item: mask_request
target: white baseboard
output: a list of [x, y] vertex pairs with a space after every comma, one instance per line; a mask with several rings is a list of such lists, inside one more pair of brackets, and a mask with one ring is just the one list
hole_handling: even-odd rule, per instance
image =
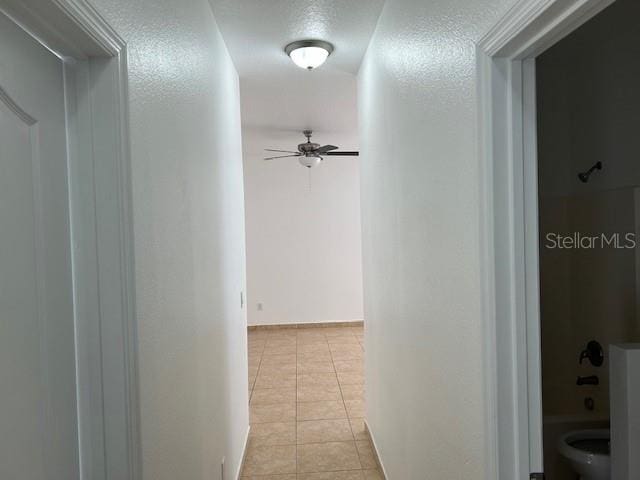
[[248, 329], [258, 329], [265, 328], [263, 329], [276, 328], [299, 328], [322, 327], [360, 325], [364, 323], [362, 319], [352, 319], [350, 320], [340, 320], [322, 321], [298, 323], [276, 323], [278, 324], [268, 323], [261, 324], [259, 323], [254, 323], [248, 324]]
[[375, 438], [365, 418], [364, 422], [366, 431], [370, 439], [373, 446], [377, 462], [379, 467], [382, 472], [384, 479], [389, 480], [389, 478], [387, 474], [383, 463], [376, 443]]
[[244, 442], [243, 449], [243, 450], [240, 463], [237, 469], [236, 475], [235, 476], [235, 480], [240, 480], [240, 475], [241, 477], [243, 467], [245, 462], [247, 451], [251, 426], [249, 424]]

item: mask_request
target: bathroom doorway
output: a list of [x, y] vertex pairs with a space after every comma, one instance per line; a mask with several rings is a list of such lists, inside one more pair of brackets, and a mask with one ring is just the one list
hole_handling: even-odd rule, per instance
[[[577, 2], [521, 0], [498, 21], [478, 43], [479, 117], [482, 180], [481, 190], [483, 274], [486, 301], [483, 305], [487, 399], [487, 476], [501, 480], [557, 478], [549, 468], [548, 450], [554, 448], [553, 440], [544, 441], [543, 364], [541, 313], [541, 273], [541, 239], [547, 239], [540, 225], [539, 183], [544, 181], [544, 173], [538, 171], [538, 150], [544, 150], [544, 132], [539, 132], [538, 103], [544, 101], [537, 87], [537, 63], [560, 42], [601, 21], [623, 0], [585, 0]], [[629, 17], [623, 19], [600, 28], [600, 40], [588, 54], [600, 61], [600, 69], [584, 69], [574, 79], [592, 86], [583, 88], [583, 103], [598, 101], [611, 96], [631, 120], [635, 112], [617, 97], [634, 94], [622, 88], [607, 90], [606, 83], [616, 79], [616, 71], [603, 66], [617, 58], [623, 62], [615, 67], [623, 80], [634, 73], [628, 62], [639, 42], [623, 43], [626, 56], [610, 52], [612, 39], [621, 35]], [[552, 149], [551, 173], [548, 177], [554, 185], [571, 177], [582, 185], [596, 186], [596, 178], [604, 182], [608, 164], [602, 158], [621, 154], [620, 149], [584, 151], [572, 146], [566, 151]], [[617, 466], [634, 466], [629, 423], [620, 423], [616, 412], [629, 411], [629, 396], [619, 397], [614, 387], [612, 431], [614, 479], [640, 478], [640, 474], [614, 473]], [[594, 137], [601, 134], [607, 145], [617, 146], [619, 136], [629, 129], [613, 116], [612, 124], [573, 130]], [[597, 366], [600, 349], [590, 339], [579, 348], [577, 362], [584, 350], [583, 368], [603, 368], [611, 359], [602, 347], [602, 365]], [[630, 386], [640, 392], [640, 380], [628, 364], [617, 370], [613, 368], [615, 384]], [[594, 201], [594, 208], [603, 219], [603, 234], [617, 225], [612, 221], [623, 213], [609, 214], [611, 207]], [[569, 379], [577, 387], [594, 388], [596, 372], [586, 372]], [[576, 123], [593, 121], [584, 105], [578, 104], [567, 120]], [[616, 114], [605, 101], [592, 115], [600, 121], [605, 114]], [[611, 357], [640, 355], [637, 350], [610, 348]], [[560, 160], [572, 155], [580, 161], [580, 168], [562, 166]], [[552, 136], [569, 135], [569, 124], [550, 129]], [[612, 274], [605, 260], [600, 268], [601, 275]], [[568, 290], [551, 290], [552, 298], [556, 300]], [[595, 411], [599, 404], [594, 400], [582, 403]], [[623, 434], [628, 448], [615, 448]], [[631, 177], [630, 169], [616, 173], [620, 178]], [[580, 305], [589, 304], [585, 298], [574, 296]], [[577, 443], [590, 444], [592, 439], [580, 438]], [[589, 156], [600, 158], [592, 163], [584, 162]], [[605, 322], [611, 312], [604, 304]], [[606, 468], [604, 476], [583, 478], [611, 478]], [[619, 409], [618, 398], [628, 402]], [[570, 479], [575, 480], [578, 474], [573, 469]], [[635, 218], [635, 191], [632, 210]], [[553, 212], [562, 218], [562, 209]], [[634, 270], [633, 293], [636, 284]], [[574, 285], [569, 283], [569, 294]]]
[[636, 19], [640, 17], [640, 3], [633, 0], [619, 0], [536, 58], [540, 320], [542, 373], [542, 411], [544, 472], [546, 480], [575, 480], [578, 476], [604, 480], [610, 478], [610, 432], [609, 357], [610, 345], [640, 342], [640, 249], [636, 247], [636, 239], [640, 239], [640, 167], [637, 156], [640, 146], [640, 137], [636, 132], [640, 119], [640, 34]]

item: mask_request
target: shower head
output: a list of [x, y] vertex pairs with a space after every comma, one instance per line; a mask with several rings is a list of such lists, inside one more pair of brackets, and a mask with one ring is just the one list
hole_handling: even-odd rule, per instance
[[588, 170], [589, 171], [579, 173], [578, 176], [579, 180], [584, 183], [587, 183], [593, 171], [602, 169], [602, 162], [599, 161]]

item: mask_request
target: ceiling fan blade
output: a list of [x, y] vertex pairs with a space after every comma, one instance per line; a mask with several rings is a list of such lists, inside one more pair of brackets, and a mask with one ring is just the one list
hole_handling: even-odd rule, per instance
[[274, 152], [291, 153], [298, 153], [300, 152], [294, 151], [285, 150], [271, 149], [265, 149], [265, 151]]
[[332, 150], [337, 150], [339, 147], [332, 145], [324, 145], [315, 150], [315, 153], [319, 154], [323, 154], [328, 152]]
[[359, 152], [357, 151], [332, 151], [330, 152], [326, 152], [325, 155], [332, 156], [359, 156]]
[[271, 157], [267, 157], [263, 159], [265, 160], [271, 160], [275, 159], [284, 158], [298, 157], [302, 154], [297, 153], [299, 154], [287, 155]]

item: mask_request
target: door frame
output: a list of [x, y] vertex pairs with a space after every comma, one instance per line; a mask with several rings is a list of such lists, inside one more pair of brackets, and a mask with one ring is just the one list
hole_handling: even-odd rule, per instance
[[538, 209], [535, 58], [616, 0], [520, 0], [477, 43], [479, 154], [480, 162], [481, 248], [482, 267], [486, 421], [486, 478], [504, 480], [527, 479], [531, 473], [543, 472], [540, 325], [538, 234]]
[[75, 328], [80, 478], [95, 480], [141, 480], [140, 441], [134, 282], [134, 248], [132, 227], [127, 58], [126, 43], [86, 0], [0, 0], [0, 11], [63, 61], [67, 134], [69, 197]]

